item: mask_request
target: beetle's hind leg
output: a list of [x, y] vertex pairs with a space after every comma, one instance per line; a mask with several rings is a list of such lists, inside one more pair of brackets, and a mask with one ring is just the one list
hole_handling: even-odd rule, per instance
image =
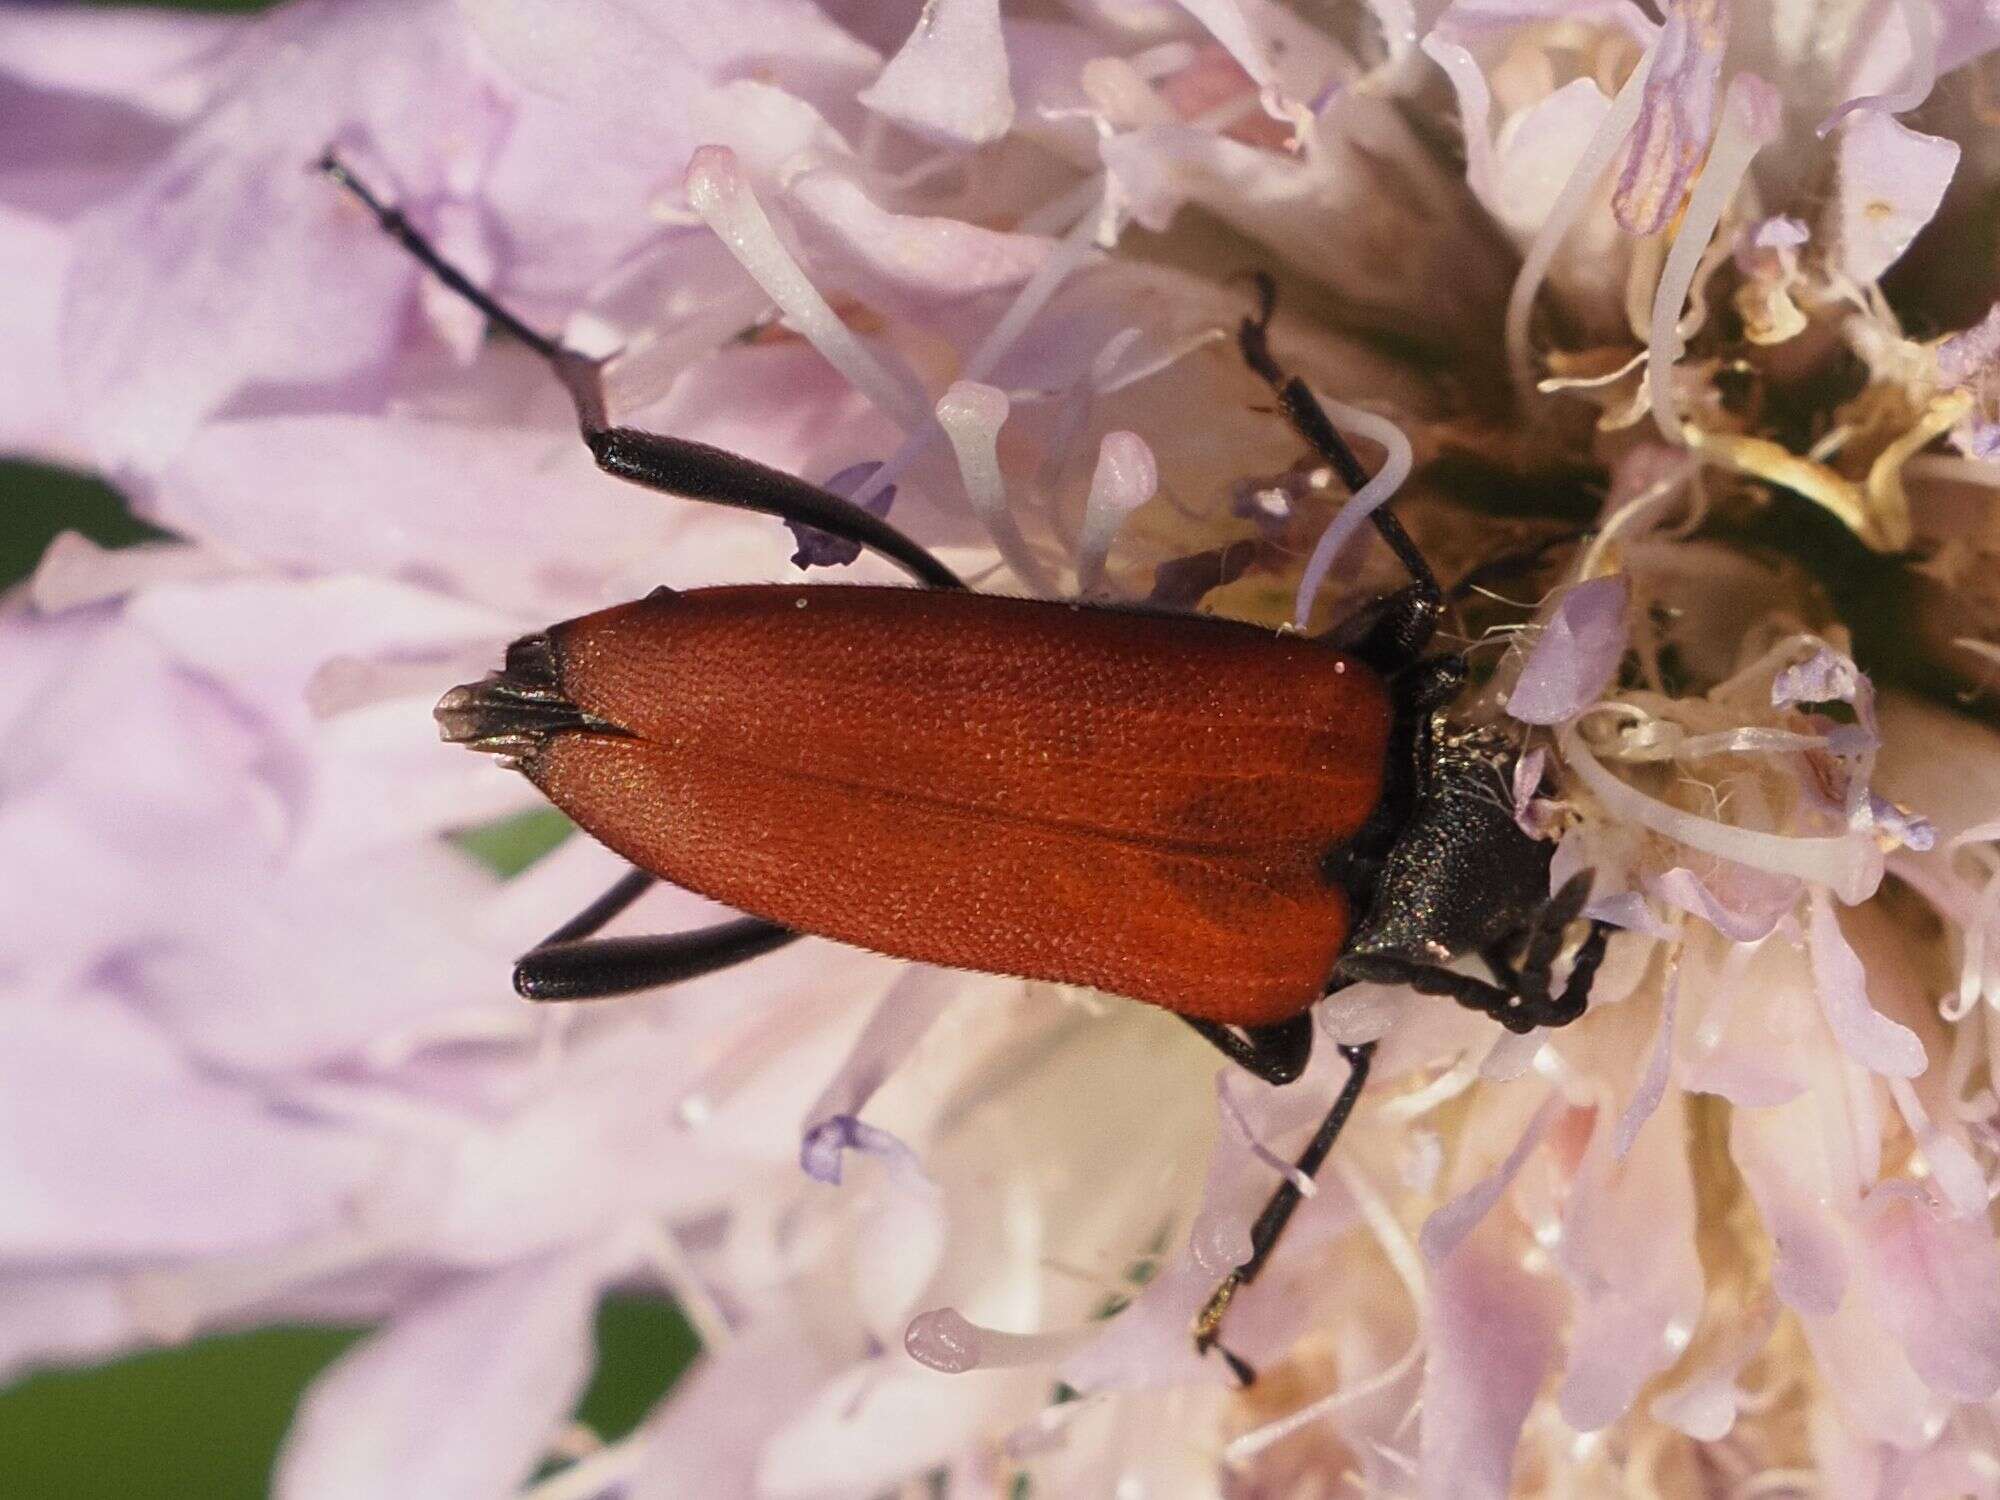
[[1193, 1331], [1198, 1353], [1217, 1348], [1239, 1380], [1247, 1386], [1256, 1379], [1253, 1367], [1218, 1343], [1222, 1322], [1236, 1294], [1260, 1275], [1288, 1222], [1303, 1199], [1296, 1176], [1314, 1177], [1347, 1123], [1364, 1088], [1377, 1043], [1372, 1042], [1338, 1049], [1351, 1070], [1340, 1092], [1309, 1144], [1295, 1162], [1295, 1173], [1285, 1178], [1254, 1222], [1250, 1231], [1251, 1255], [1219, 1284], [1194, 1320]]
[[1312, 1023], [1309, 1013], [1273, 1025], [1237, 1028], [1186, 1015], [1180, 1018], [1231, 1061], [1262, 1081], [1274, 1085], [1290, 1084], [1302, 1074], [1310, 1059], [1313, 1037]]
[[594, 935], [652, 887], [657, 877], [634, 868], [585, 909], [551, 933], [515, 963], [514, 988], [524, 998], [537, 1001], [569, 1001], [613, 998], [698, 977], [759, 957], [794, 940], [800, 934], [757, 918], [741, 918], [678, 934], [601, 938]]
[[600, 363], [532, 327], [445, 257], [395, 206], [382, 199], [330, 149], [317, 162], [316, 167], [371, 214], [382, 230], [451, 290], [543, 359], [572, 400], [583, 439], [599, 467], [608, 473], [658, 492], [759, 512], [818, 529], [883, 555], [929, 586], [958, 588], [963, 582], [937, 558], [890, 523], [844, 497], [792, 475], [707, 444], [612, 425], [607, 417]]

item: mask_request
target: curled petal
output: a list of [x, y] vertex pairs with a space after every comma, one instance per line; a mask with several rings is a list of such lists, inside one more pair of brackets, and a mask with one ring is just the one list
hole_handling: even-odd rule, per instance
[[1875, 281], [1895, 263], [1937, 211], [1960, 160], [1958, 143], [1912, 130], [1881, 111], [1866, 108], [1848, 117], [1842, 124], [1837, 155], [1837, 214], [1835, 240], [1838, 265], [1854, 282], [1865, 285]]
[[1915, 1370], [1933, 1390], [1961, 1401], [1986, 1401], [2000, 1389], [2000, 1248], [1985, 1217], [1967, 1218], [1952, 1213], [1911, 1182], [1890, 1182], [1873, 1189], [1860, 1212], [1861, 1262], [1876, 1309], [1901, 1343]]
[[1864, 967], [1841, 929], [1830, 898], [1823, 889], [1812, 892], [1808, 946], [1815, 985], [1826, 1020], [1846, 1054], [1874, 1073], [1909, 1079], [1923, 1072], [1927, 1064], [1923, 1044], [1913, 1031], [1879, 1013], [1868, 1000]]
[[1507, 702], [1508, 714], [1526, 723], [1550, 725], [1568, 721], [1596, 702], [1615, 675], [1624, 653], [1628, 632], [1629, 583], [1622, 574], [1577, 584], [1563, 596], [1535, 643]]
[[982, 144], [1005, 136], [1014, 122], [1015, 104], [1010, 88], [1008, 57], [1001, 29], [999, 0], [930, 0], [921, 10], [914, 30], [874, 83], [858, 97], [877, 112], [923, 134], [961, 147]]

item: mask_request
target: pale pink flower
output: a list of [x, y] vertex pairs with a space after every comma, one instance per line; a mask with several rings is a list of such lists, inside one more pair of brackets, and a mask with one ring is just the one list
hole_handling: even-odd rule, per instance
[[[1978, 4], [1381, 0], [1334, 25], [1254, 0], [1079, 4], [1025, 16], [989, 0], [899, 10], [786, 0], [648, 7], [605, 0], [306, 0], [247, 23], [44, 9], [1, 15], [0, 324], [0, 441], [101, 470], [178, 542], [109, 555], [65, 538], [0, 615], [0, 828], [22, 889], [0, 942], [9, 1031], [0, 1117], [0, 1356], [11, 1370], [280, 1317], [366, 1317], [380, 1327], [307, 1395], [278, 1474], [283, 1497], [504, 1495], [564, 1496], [874, 1495], [941, 1476], [950, 1494], [1379, 1494], [1999, 1494], [2000, 1244], [1996, 1237], [2000, 737], [1983, 723], [1884, 683], [1802, 558], [1824, 553], [1782, 493], [1852, 554], [1922, 553], [1871, 575], [1943, 600], [1904, 632], [1935, 680], [1968, 682], [1999, 657], [1994, 267], [1944, 287], [1922, 240], [1994, 190], [1996, 160], [1976, 129], [2000, 19]], [[616, 1006], [528, 1009], [506, 992], [507, 962], [618, 873], [579, 839], [502, 883], [450, 836], [536, 804], [525, 784], [433, 740], [429, 704], [521, 632], [653, 587], [796, 577], [792, 556], [886, 579], [772, 523], [623, 488], [594, 472], [546, 370], [434, 285], [311, 165], [330, 145], [521, 314], [597, 351], [620, 419], [723, 445], [854, 493], [991, 589], [1165, 601], [1304, 626], [1401, 580], [1354, 532], [1388, 498], [1453, 573], [1518, 539], [1493, 510], [1600, 513], [1459, 714], [1511, 727], [1530, 751], [1505, 798], [1620, 931], [1583, 1021], [1518, 1038], [1447, 1002], [1362, 985], [1322, 1005], [1313, 1069], [1282, 1090], [1228, 1072], [1168, 1018], [1122, 1001], [910, 965], [812, 940], [740, 969]], [[708, 1342], [704, 1359], [631, 1438], [587, 1452], [565, 1426], [590, 1369], [591, 1309], [615, 1286], [673, 1294]], [[1232, 1308], [1227, 1340], [1267, 1375], [1246, 1393], [1191, 1348], [1187, 1326], [1347, 1068], [1331, 1042], [1380, 1041], [1371, 1090], [1266, 1274]], [[1254, 268], [1283, 273], [1279, 342], [1380, 473], [1344, 508], [1231, 347]], [[663, 890], [619, 930], [693, 927], [715, 908]]]

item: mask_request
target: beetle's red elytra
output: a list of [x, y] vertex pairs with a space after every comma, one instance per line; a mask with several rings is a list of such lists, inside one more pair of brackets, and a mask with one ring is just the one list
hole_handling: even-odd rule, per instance
[[[1326, 852], [1350, 842], [1379, 806], [1394, 709], [1384, 681], [1352, 656], [1228, 621], [908, 588], [740, 586], [667, 593], [570, 621], [547, 632], [556, 693], [602, 727], [546, 732], [516, 756], [524, 773], [569, 817], [633, 863], [679, 885], [794, 929], [929, 963], [1096, 987], [1213, 1022], [1258, 1027], [1295, 1017], [1320, 998], [1352, 923], [1349, 891], [1324, 873]], [[454, 732], [479, 742], [476, 684], [451, 701]]]

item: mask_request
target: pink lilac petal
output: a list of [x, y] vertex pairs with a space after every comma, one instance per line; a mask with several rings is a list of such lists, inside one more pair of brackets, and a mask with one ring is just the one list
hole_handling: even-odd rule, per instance
[[647, 145], [662, 177], [671, 172], [694, 146], [677, 111], [707, 83], [754, 76], [812, 98], [848, 97], [875, 73], [880, 56], [806, 0], [746, 0], [661, 7], [620, 0], [464, 0], [466, 19], [501, 66], [526, 87], [586, 113], [609, 140], [626, 133]]
[[1937, 28], [1937, 71], [1940, 76], [1950, 73], [2000, 46], [2000, 13], [1989, 0], [1934, 0], [1934, 23]]
[[1706, 878], [1681, 865], [1646, 880], [1646, 891], [1666, 904], [1700, 918], [1735, 943], [1756, 943], [1769, 936], [1796, 906], [1803, 889], [1798, 881], [1718, 860]]
[[930, 0], [919, 12], [914, 30], [871, 85], [857, 96], [863, 105], [917, 133], [953, 146], [968, 147], [994, 142], [1009, 133], [1015, 114], [998, 0]]
[[1912, 130], [1881, 111], [1867, 109], [1848, 116], [1841, 125], [1836, 154], [1834, 252], [1837, 267], [1859, 285], [1873, 283], [1894, 264], [1936, 212], [1957, 168], [1961, 151], [1957, 142]]
[[1829, 1177], [1817, 1139], [1820, 1127], [1815, 1101], [1810, 1096], [1771, 1108], [1735, 1110], [1730, 1119], [1730, 1149], [1776, 1252], [1771, 1281], [1776, 1296], [1787, 1306], [1808, 1317], [1824, 1318], [1839, 1310], [1849, 1291], [1850, 1265], [1838, 1203], [1825, 1201], [1815, 1188]]
[[1721, 1342], [1679, 1380], [1655, 1396], [1649, 1407], [1650, 1416], [1704, 1442], [1717, 1442], [1727, 1436], [1748, 1396], [1738, 1383], [1741, 1373], [1763, 1349], [1775, 1328], [1779, 1311], [1777, 1302], [1767, 1294], [1741, 1319], [1725, 1330]]
[[1428, 1350], [1419, 1400], [1418, 1493], [1426, 1500], [1503, 1500], [1508, 1492], [1520, 1431], [1555, 1352], [1562, 1297], [1548, 1279], [1526, 1272], [1498, 1234], [1479, 1234], [1460, 1244], [1432, 1272], [1425, 1333]]
[[[18, 992], [0, 1012], [0, 1142], [0, 1257], [82, 1261], [117, 1257], [214, 1254], [338, 1226], [353, 1191], [383, 1164], [369, 1142], [272, 1107], [259, 1089], [203, 1073], [167, 1033], [106, 994], [76, 994], [61, 1004]], [[118, 1101], [116, 1110], [79, 1107], [79, 1100]]]
[[1922, 1380], [1903, 1351], [1902, 1345], [1881, 1318], [1872, 1298], [1851, 1294], [1833, 1313], [1799, 1319], [1817, 1375], [1826, 1388], [1836, 1419], [1858, 1434], [1906, 1450], [1920, 1450], [1935, 1439], [1950, 1414], [1952, 1405]]
[[[872, 1343], [886, 1347], [894, 1342], [939, 1270], [949, 1242], [944, 1194], [920, 1165], [913, 1151], [887, 1132], [866, 1132], [866, 1138], [861, 1149], [877, 1167], [857, 1205], [851, 1209], [853, 1269], [850, 1276], [852, 1304]], [[864, 1188], [864, 1183], [848, 1184], [849, 1193]]]
[[1915, 1370], [1933, 1390], [1962, 1402], [1986, 1401], [2000, 1390], [2000, 1249], [1983, 1217], [1963, 1218], [1934, 1201], [1915, 1183], [1890, 1181], [1873, 1189], [1860, 1210], [1861, 1265], [1875, 1308], [1903, 1346]]
[[68, 260], [68, 238], [61, 229], [10, 208], [0, 208], [0, 282], [9, 288], [9, 295], [0, 301], [0, 344], [9, 350], [8, 360], [0, 364], [0, 453], [80, 467], [89, 462], [80, 419], [53, 374], [60, 362], [58, 305]]
[[1807, 944], [1815, 986], [1824, 1016], [1842, 1048], [1856, 1062], [1875, 1073], [1912, 1079], [1923, 1072], [1927, 1063], [1923, 1042], [1908, 1028], [1879, 1013], [1868, 1000], [1866, 969], [1843, 933], [1830, 896], [1822, 887], [1812, 890]]
[[41, 1365], [110, 1357], [139, 1343], [139, 1332], [118, 1272], [102, 1268], [68, 1269], [16, 1265], [0, 1277], [0, 1382], [9, 1382]]
[[1640, 1134], [1637, 1153], [1616, 1161], [1615, 1138], [1625, 1127], [1601, 1115], [1563, 1211], [1558, 1259], [1573, 1286], [1573, 1315], [1565, 1372], [1557, 1400], [1566, 1421], [1578, 1432], [1602, 1430], [1627, 1412], [1647, 1381], [1673, 1363], [1687, 1346], [1703, 1308], [1704, 1275], [1696, 1247], [1696, 1190], [1687, 1153], [1681, 1099], [1677, 1094], [1663, 1128]]
[[1675, 1047], [1675, 1025], [1679, 999], [1681, 972], [1677, 965], [1669, 974], [1665, 986], [1656, 1038], [1643, 1075], [1617, 1121], [1612, 1145], [1614, 1159], [1622, 1162], [1659, 1106], [1671, 1073]]
[[77, 6], [12, 6], [0, 10], [0, 52], [5, 72], [41, 88], [96, 96], [169, 118], [184, 118], [199, 107], [215, 77], [215, 65], [253, 24], [239, 17], [129, 7], [94, 9]]
[[[494, 349], [474, 375], [488, 404], [469, 412], [429, 415], [421, 407], [388, 413], [319, 412], [222, 419], [209, 423], [161, 477], [136, 495], [141, 514], [180, 533], [209, 539], [283, 567], [397, 575], [506, 610], [521, 626], [540, 624], [688, 577], [685, 561], [705, 557], [703, 582], [721, 581], [715, 563], [736, 538], [757, 542], [761, 576], [784, 576], [787, 533], [766, 518], [712, 517], [704, 507], [616, 482], [595, 469], [538, 363], [519, 352]], [[808, 348], [736, 349], [702, 366], [697, 379], [719, 404], [708, 421], [679, 422], [690, 396], [677, 396], [646, 420], [694, 438], [727, 443], [762, 425], [754, 441], [732, 444], [788, 469], [798, 469], [853, 408], [840, 400], [841, 387]], [[281, 510], [263, 502], [274, 465], [288, 472], [288, 503]], [[705, 547], [689, 545], [697, 526]]]
[[813, 1500], [829, 1494], [862, 1496], [883, 1493], [975, 1447], [991, 1433], [1019, 1424], [1047, 1402], [1047, 1372], [1031, 1368], [980, 1370], [946, 1375], [892, 1356], [851, 1367], [805, 1400], [764, 1444], [756, 1466], [755, 1494], [786, 1500]]
[[1729, 0], [1675, 0], [1668, 7], [1626, 159], [1613, 193], [1613, 210], [1621, 226], [1634, 235], [1650, 235], [1663, 229], [1677, 210], [1705, 153], [1715, 118], [1717, 88], [1729, 26]]
[[466, 1279], [398, 1317], [339, 1361], [308, 1390], [278, 1459], [273, 1492], [278, 1500], [347, 1500], [360, 1495], [422, 1494], [430, 1500], [483, 1500], [512, 1492], [535, 1472], [582, 1393], [592, 1364], [591, 1315], [611, 1267], [600, 1253], [575, 1250]]
[[1434, 1268], [1440, 1267], [1491, 1212], [1564, 1107], [1559, 1095], [1552, 1092], [1537, 1110], [1508, 1156], [1490, 1173], [1431, 1214], [1420, 1231], [1419, 1246], [1427, 1262]]
[[1818, 134], [1825, 135], [1842, 119], [1861, 109], [1875, 109], [1890, 115], [1914, 110], [1928, 98], [1938, 78], [1937, 0], [1904, 0], [1891, 8], [1905, 54], [1904, 67], [1891, 88], [1847, 99], [1818, 128]]
[[153, 469], [176, 454], [200, 421], [246, 390], [261, 385], [334, 385], [380, 369], [394, 346], [418, 270], [402, 256], [385, 254], [375, 225], [309, 167], [330, 142], [365, 140], [371, 160], [402, 196], [419, 198], [444, 186], [455, 155], [479, 151], [492, 118], [489, 90], [455, 7], [438, 0], [364, 0], [336, 6], [307, 1], [258, 18], [232, 53], [228, 84], [215, 102], [131, 190], [78, 221], [61, 333], [71, 398], [89, 415], [99, 460], [113, 472]]
[[825, 1352], [801, 1337], [799, 1324], [783, 1316], [770, 1316], [741, 1330], [722, 1348], [708, 1349], [675, 1387], [672, 1401], [662, 1403], [632, 1440], [643, 1450], [626, 1490], [626, 1500], [683, 1500], [689, 1496], [750, 1496], [758, 1493], [757, 1471], [767, 1442], [834, 1372]]
[[246, 571], [243, 564], [222, 554], [176, 543], [144, 543], [105, 549], [78, 532], [59, 532], [46, 549], [28, 585], [29, 600], [38, 614], [51, 615], [123, 598], [143, 588], [155, 584], [197, 584], [228, 578]]
[[817, 268], [823, 266], [830, 278], [901, 320], [934, 327], [967, 302], [1020, 288], [1044, 261], [1056, 242], [1043, 236], [991, 230], [950, 218], [890, 213], [872, 200], [857, 181], [836, 169], [806, 171], [792, 181], [790, 197]]
[[1615, 676], [1624, 654], [1628, 632], [1629, 583], [1623, 574], [1590, 580], [1569, 588], [1539, 633], [1506, 704], [1508, 713], [1519, 721], [1551, 726], [1572, 719], [1598, 700]]

